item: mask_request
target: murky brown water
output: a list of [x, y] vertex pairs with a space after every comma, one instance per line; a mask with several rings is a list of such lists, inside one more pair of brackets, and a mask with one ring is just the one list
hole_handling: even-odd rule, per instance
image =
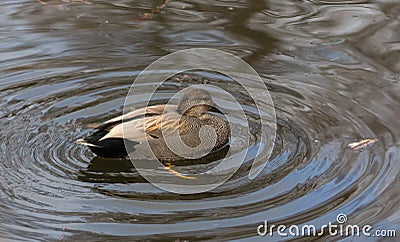
[[[375, 229], [399, 229], [400, 220], [399, 199], [400, 56], [399, 1], [258, 1], [172, 1], [163, 11], [151, 18], [140, 18], [144, 14], [152, 11], [161, 1], [119, 1], [113, 2], [85, 0], [89, 3], [60, 1], [45, 6], [36, 1], [1, 1], [0, 6], [0, 117], [0, 238], [14, 240], [42, 240], [129, 241], [142, 239], [167, 240], [183, 239], [194, 240], [261, 239], [277, 240], [288, 239], [280, 237], [258, 237], [256, 229], [265, 219], [274, 224], [312, 224], [318, 226], [334, 222], [338, 213], [346, 213], [350, 224], [370, 224]], [[91, 132], [85, 125], [120, 114], [126, 94], [134, 77], [145, 67], [158, 58], [175, 51], [194, 47], [207, 47], [220, 49], [238, 55], [255, 68], [269, 86], [276, 107], [278, 123], [277, 139], [273, 154], [262, 173], [254, 180], [249, 180], [246, 165], [228, 182], [213, 191], [194, 195], [177, 195], [157, 189], [138, 175], [129, 162], [95, 158], [88, 149], [75, 143], [76, 139]], [[364, 138], [377, 138], [377, 142], [360, 150], [349, 149], [348, 144]], [[222, 86], [230, 86], [222, 79], [215, 82]], [[236, 92], [237, 99], [246, 100], [246, 96]], [[172, 93], [180, 88], [178, 84], [168, 90]], [[251, 103], [246, 104], [251, 115]]]

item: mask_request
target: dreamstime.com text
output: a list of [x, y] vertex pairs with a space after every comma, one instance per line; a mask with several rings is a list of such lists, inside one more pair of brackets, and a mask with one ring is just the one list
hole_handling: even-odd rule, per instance
[[347, 221], [347, 216], [342, 213], [337, 215], [337, 224], [333, 224], [330, 222], [318, 228], [314, 225], [292, 225], [288, 226], [281, 224], [282, 225], [268, 224], [267, 220], [262, 224], [257, 227], [257, 232], [259, 236], [272, 236], [276, 235], [284, 237], [291, 236], [320, 236], [328, 234], [331, 236], [354, 236], [361, 237], [359, 236], [374, 237], [396, 237], [396, 230], [374, 230], [371, 225], [364, 225], [362, 226], [349, 224], [345, 224]]

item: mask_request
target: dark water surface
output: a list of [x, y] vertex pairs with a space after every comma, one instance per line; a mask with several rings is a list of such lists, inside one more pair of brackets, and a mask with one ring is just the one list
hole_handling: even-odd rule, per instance
[[[256, 227], [266, 219], [272, 224], [312, 224], [318, 226], [334, 222], [339, 212], [347, 215], [349, 224], [369, 224], [375, 229], [399, 229], [400, 109], [400, 1], [341, 1], [337, 0], [281, 1], [172, 1], [158, 15], [141, 17], [150, 12], [162, 1], [58, 1], [44, 5], [36, 1], [1, 1], [0, 9], [0, 238], [14, 241], [47, 240], [94, 241], [155, 239], [166, 240], [184, 239], [193, 240], [262, 239], [279, 240], [288, 239], [276, 235], [262, 238], [257, 236]], [[96, 158], [89, 150], [73, 141], [91, 132], [88, 123], [103, 121], [121, 113], [125, 96], [134, 77], [154, 60], [167, 54], [192, 47], [217, 48], [237, 55], [254, 67], [268, 85], [276, 107], [278, 126], [276, 144], [271, 158], [262, 173], [254, 180], [248, 180], [248, 161], [230, 181], [209, 192], [192, 195], [178, 195], [157, 189], [139, 176], [128, 161]], [[358, 150], [350, 148], [347, 144], [366, 138], [377, 138], [376, 142]], [[243, 101], [250, 116], [253, 109], [243, 93], [235, 92], [236, 98]], [[181, 88], [177, 81], [166, 88], [173, 93]], [[216, 85], [233, 87], [225, 80], [214, 80]], [[252, 145], [258, 145], [256, 132]]]

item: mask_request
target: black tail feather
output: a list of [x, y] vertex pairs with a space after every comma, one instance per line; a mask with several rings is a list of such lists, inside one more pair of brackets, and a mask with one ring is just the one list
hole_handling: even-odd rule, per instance
[[[103, 137], [109, 132], [104, 130], [103, 130], [99, 130], [87, 137], [83, 138], [83, 141], [92, 145], [88, 145], [88, 146], [92, 152], [96, 154], [97, 156], [111, 158], [122, 158], [127, 156], [127, 152], [125, 148], [124, 139], [120, 138], [110, 138], [102, 140], [99, 140]], [[129, 142], [131, 141], [126, 141]]]

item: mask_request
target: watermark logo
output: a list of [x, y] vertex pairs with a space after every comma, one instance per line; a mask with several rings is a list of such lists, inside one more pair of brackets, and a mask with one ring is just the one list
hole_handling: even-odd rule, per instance
[[345, 214], [341, 213], [339, 214], [338, 214], [336, 219], [339, 224], [342, 224], [347, 222], [347, 216]]
[[291, 225], [289, 226], [281, 224], [279, 225], [272, 224], [268, 224], [267, 220], [262, 224], [257, 227], [257, 234], [260, 236], [272, 236], [277, 235], [283, 237], [292, 236], [296, 237], [303, 236], [321, 236], [325, 235], [334, 236], [343, 236], [347, 237], [352, 236], [361, 237], [359, 236], [374, 237], [396, 237], [396, 230], [374, 230], [372, 226], [367, 224], [362, 226], [347, 223], [348, 219], [346, 214], [341, 213], [337, 215], [335, 224], [331, 222], [325, 224], [318, 228], [314, 225], [302, 224], [304, 225]]
[[[244, 89], [256, 108], [260, 126], [259, 142], [264, 145], [258, 150], [249, 172], [249, 178], [253, 179], [262, 171], [272, 152], [276, 134], [276, 122], [275, 111], [272, 99], [264, 82], [254, 69], [241, 59], [229, 53], [217, 49], [201, 48], [195, 48], [176, 52], [160, 58], [145, 68], [137, 77], [132, 84], [125, 101], [124, 114], [128, 114], [131, 110], [130, 104], [141, 99], [147, 107], [157, 89], [167, 80], [176, 74], [194, 70], [202, 70], [220, 73], [231, 78]], [[239, 169], [246, 157], [248, 149], [244, 149], [240, 152], [233, 152], [229, 149], [224, 159], [216, 166], [200, 173], [190, 174], [191, 180], [181, 176], [174, 176], [154, 172], [165, 166], [157, 159], [147, 139], [146, 132], [134, 134], [138, 140], [142, 140], [140, 152], [146, 154], [148, 161], [134, 159], [138, 148], [125, 141], [125, 147], [134, 166], [143, 177], [157, 187], [175, 193], [188, 194], [204, 192], [212, 189], [224, 183]], [[225, 88], [228, 84], [222, 85], [199, 84], [187, 87], [187, 89], [193, 88], [206, 90], [210, 95], [213, 103], [223, 114], [229, 126], [231, 140], [239, 139], [249, 147], [251, 138], [251, 133], [243, 106], [235, 97], [235, 93]], [[203, 157], [209, 153], [218, 138], [218, 130], [214, 130], [210, 125], [201, 128], [198, 135], [201, 142], [195, 147], [188, 147], [181, 139], [177, 128], [174, 133], [162, 124], [161, 129], [169, 150], [187, 159], [195, 159]], [[172, 96], [168, 104], [175, 105], [184, 92], [190, 91], [185, 89]], [[124, 138], [129, 139], [131, 134], [126, 126], [122, 125]], [[168, 113], [163, 113], [163, 121], [168, 124]], [[235, 124], [241, 123], [240, 128]], [[180, 119], [174, 116], [174, 120]]]

